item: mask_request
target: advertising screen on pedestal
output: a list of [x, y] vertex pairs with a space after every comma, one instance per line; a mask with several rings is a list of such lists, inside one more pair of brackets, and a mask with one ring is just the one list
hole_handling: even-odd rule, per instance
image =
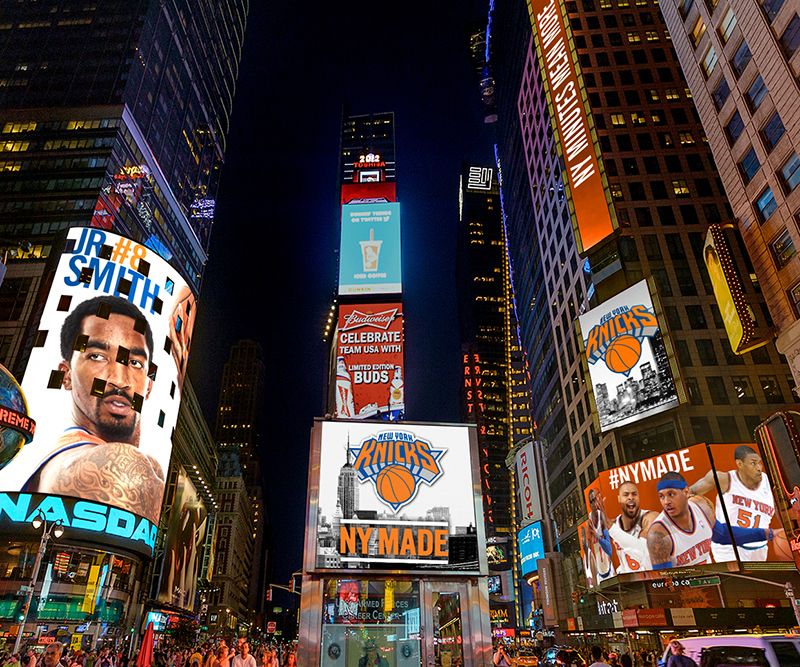
[[405, 409], [403, 371], [404, 348], [402, 303], [377, 303], [379, 304], [340, 305], [337, 337], [336, 417], [361, 419], [376, 418], [399, 420], [403, 418]]
[[309, 527], [313, 528], [313, 542], [306, 545], [307, 570], [387, 569], [486, 572], [486, 553], [477, 546], [484, 544], [482, 523], [475, 520], [482, 515], [479, 483], [473, 461], [475, 445], [474, 431], [471, 427], [411, 424], [387, 425], [350, 421], [325, 421], [315, 424], [312, 457], [319, 456], [319, 465], [312, 464], [312, 475], [317, 471], [319, 481], [311, 480]]
[[[124, 525], [134, 540], [140, 517], [158, 525], [171, 451], [171, 435], [176, 422], [195, 315], [195, 297], [178, 272], [152, 250], [122, 236], [92, 228], [74, 228], [68, 231], [66, 248], [57, 267], [22, 384], [32, 416], [39, 419], [35, 438], [0, 473], [0, 491], [67, 496], [87, 502], [75, 504], [75, 516], [85, 522], [97, 519], [97, 512], [88, 507], [98, 503], [113, 507], [117, 530]], [[47, 519], [67, 518], [49, 514]]]
[[723, 564], [725, 570], [736, 560], [735, 544], [740, 562], [793, 561], [791, 548], [777, 517], [773, 492], [757, 445], [751, 444], [700, 444], [605, 471], [584, 490], [589, 519], [578, 528], [582, 555], [588, 583], [591, 587], [617, 574], [637, 576], [648, 571], [693, 568]]

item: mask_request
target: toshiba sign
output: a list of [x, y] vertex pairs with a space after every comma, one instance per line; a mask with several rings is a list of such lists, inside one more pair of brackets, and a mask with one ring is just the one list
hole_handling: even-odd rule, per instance
[[529, 11], [537, 39], [537, 50], [546, 82], [546, 89], [551, 116], [555, 117], [558, 131], [557, 138], [564, 160], [574, 213], [573, 223], [580, 253], [587, 251], [612, 233], [618, 227], [604, 185], [604, 177], [595, 147], [590, 119], [585, 110], [583, 97], [558, 0], [529, 0]]
[[541, 521], [542, 516], [534, 454], [534, 444], [531, 440], [516, 452], [515, 460], [519, 498], [521, 513], [521, 527], [526, 526], [532, 522]]

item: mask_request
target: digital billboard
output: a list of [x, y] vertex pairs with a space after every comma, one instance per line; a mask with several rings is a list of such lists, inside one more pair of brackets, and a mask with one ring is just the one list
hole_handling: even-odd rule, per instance
[[538, 560], [544, 558], [545, 553], [541, 521], [538, 521], [525, 527], [518, 532], [518, 546], [520, 557], [521, 570], [523, 578], [525, 578], [532, 573], [537, 571], [538, 567]]
[[604, 471], [584, 490], [588, 519], [579, 528], [582, 557], [589, 585], [594, 586], [615, 575], [633, 575], [651, 570], [678, 569], [736, 561], [737, 555], [741, 562], [792, 561], [791, 549], [777, 518], [772, 489], [757, 445], [752, 444], [699, 444]]
[[36, 436], [0, 473], [0, 491], [51, 494], [111, 505], [158, 524], [171, 451], [171, 437], [177, 416], [195, 309], [195, 297], [175, 269], [150, 249], [124, 237], [96, 228], [73, 228], [68, 231], [65, 250], [58, 263], [22, 384], [31, 415], [38, 421]]
[[396, 183], [383, 181], [381, 182], [349, 183], [343, 183], [341, 187], [341, 205], [354, 204], [367, 204], [397, 202], [396, 189]]
[[474, 427], [420, 424], [384, 425], [378, 422], [338, 421], [318, 421], [312, 433], [312, 459], [308, 525], [315, 528], [309, 535], [306, 547], [306, 568], [312, 570], [386, 569], [486, 572], [486, 554], [479, 552], [478, 544], [484, 545], [481, 506], [480, 487], [473, 458], [476, 447]]
[[605, 175], [595, 145], [596, 139], [591, 115], [587, 113], [587, 104], [575, 64], [575, 58], [561, 13], [559, 0], [528, 0], [530, 18], [538, 44], [537, 52], [544, 77], [550, 115], [556, 122], [558, 147], [564, 158], [566, 180], [570, 192], [576, 241], [580, 253], [584, 253], [612, 234], [617, 227], [615, 213], [605, 181]]
[[398, 420], [404, 417], [404, 343], [402, 303], [377, 303], [379, 304], [340, 305], [337, 333], [336, 417], [360, 419], [375, 418]]
[[517, 493], [519, 501], [521, 514], [520, 525], [524, 526], [529, 523], [542, 520], [542, 511], [540, 499], [534, 449], [534, 442], [530, 441], [521, 447], [515, 455], [515, 466], [517, 478]]
[[402, 293], [400, 209], [398, 203], [377, 203], [373, 204], [351, 204], [342, 206], [340, 253], [339, 262], [339, 294], [397, 294]]
[[159, 602], [194, 611], [196, 587], [208, 522], [207, 511], [194, 485], [182, 467], [178, 471], [174, 498], [172, 503], [157, 599]]
[[578, 320], [584, 356], [590, 380], [590, 395], [593, 400], [601, 432], [631, 423], [678, 406], [684, 393], [675, 379], [679, 374], [673, 371], [664, 341], [666, 329], [660, 325], [648, 281], [643, 280], [580, 316]]

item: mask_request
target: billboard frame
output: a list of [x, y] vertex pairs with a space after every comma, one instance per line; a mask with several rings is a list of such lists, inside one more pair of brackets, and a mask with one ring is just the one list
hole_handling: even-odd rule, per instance
[[400, 429], [418, 426], [430, 427], [434, 426], [467, 428], [474, 504], [473, 508], [476, 521], [476, 531], [478, 547], [478, 571], [470, 570], [424, 569], [420, 568], [406, 569], [378, 568], [346, 568], [336, 569], [316, 567], [317, 540], [322, 444], [322, 424], [326, 422], [339, 423], [350, 423], [361, 426], [371, 423], [380, 428], [391, 426], [390, 422], [332, 419], [316, 417], [311, 432], [308, 485], [304, 542], [303, 569], [304, 574], [320, 577], [363, 576], [378, 578], [389, 576], [406, 579], [430, 579], [443, 576], [448, 577], [470, 578], [478, 576], [485, 577], [489, 575], [486, 551], [480, 547], [486, 544], [485, 528], [482, 520], [483, 512], [482, 491], [478, 457], [477, 428], [475, 424], [463, 424], [432, 422], [412, 422], [404, 421], [396, 425]]

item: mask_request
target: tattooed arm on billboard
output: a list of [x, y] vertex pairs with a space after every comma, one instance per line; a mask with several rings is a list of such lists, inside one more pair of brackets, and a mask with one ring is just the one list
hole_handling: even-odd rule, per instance
[[658, 515], [658, 512], [641, 509], [639, 501], [639, 488], [633, 481], [625, 481], [619, 486], [617, 499], [620, 505], [621, 512], [616, 519], [609, 519], [605, 511], [603, 497], [600, 503], [608, 533], [616, 548], [620, 563], [619, 573], [628, 573], [651, 569], [650, 559], [647, 544], [647, 538], [651, 525]]

